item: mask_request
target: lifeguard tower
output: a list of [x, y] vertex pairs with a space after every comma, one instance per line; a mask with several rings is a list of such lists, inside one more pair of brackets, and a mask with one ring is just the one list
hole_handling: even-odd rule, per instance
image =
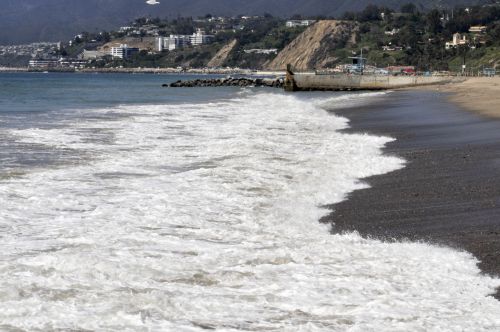
[[348, 58], [351, 59], [352, 63], [349, 67], [349, 72], [358, 74], [363, 75], [367, 59], [363, 57], [362, 51], [360, 56], [350, 57]]

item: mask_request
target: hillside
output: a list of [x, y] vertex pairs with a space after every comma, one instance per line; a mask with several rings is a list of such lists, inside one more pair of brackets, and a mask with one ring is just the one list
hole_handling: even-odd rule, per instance
[[357, 23], [331, 20], [326, 20], [318, 22], [310, 27], [300, 35], [282, 50], [275, 59], [266, 65], [267, 68], [273, 70], [280, 70], [285, 69], [287, 64], [292, 64], [295, 69], [302, 70], [310, 69], [314, 68], [319, 69], [327, 67], [337, 61], [338, 59], [333, 56], [332, 50], [344, 47], [349, 44], [355, 44], [358, 27]]
[[126, 44], [130, 47], [134, 47], [138, 48], [142, 50], [154, 50], [156, 46], [156, 42], [154, 37], [135, 38], [129, 37], [124, 37], [122, 38], [116, 39], [112, 41], [107, 43], [100, 47], [98, 47], [98, 50], [104, 52], [109, 53], [112, 47], [116, 47], [122, 44]]
[[231, 53], [237, 45], [238, 41], [235, 39], [230, 42], [222, 47], [212, 59], [207, 63], [207, 67], [223, 67]]
[[[65, 40], [82, 31], [110, 30], [124, 24], [137, 17], [145, 16], [174, 18], [180, 15], [185, 16], [198, 16], [210, 13], [214, 15], [261, 15], [265, 13], [269, 13], [276, 16], [287, 17], [297, 14], [308, 15], [339, 16], [348, 11], [355, 11], [363, 9], [369, 3], [388, 6], [394, 8], [399, 8], [403, 2], [396, 0], [310, 0], [306, 1], [288, 0], [214, 0], [210, 1], [202, 0], [160, 0], [160, 5], [150, 6], [142, 0], [2, 0], [0, 15], [0, 44], [14, 44], [36, 41], [54, 41]], [[458, 4], [484, 2], [479, 0], [413, 0], [420, 8], [428, 8], [453, 6]]]

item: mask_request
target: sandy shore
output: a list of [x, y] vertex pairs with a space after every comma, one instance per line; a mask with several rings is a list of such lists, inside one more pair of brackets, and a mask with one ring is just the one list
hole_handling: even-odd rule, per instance
[[500, 118], [500, 78], [499, 76], [491, 78], [485, 77], [479, 77], [467, 78], [464, 82], [449, 84], [440, 86], [426, 87], [432, 90], [450, 93], [449, 99], [453, 102], [468, 110], [487, 116]]
[[[362, 132], [390, 136], [398, 139], [386, 146], [385, 153], [399, 156], [407, 160], [407, 166], [399, 171], [366, 179], [372, 188], [353, 192], [347, 200], [332, 206], [333, 213], [321, 221], [332, 224], [334, 232], [357, 231], [362, 235], [388, 240], [397, 239], [421, 240], [466, 250], [476, 256], [480, 262], [479, 266], [485, 273], [500, 276], [500, 120], [483, 117], [471, 112], [467, 112], [447, 100], [445, 94], [422, 90], [393, 92], [372, 105], [334, 112], [351, 119], [351, 132]], [[500, 292], [495, 296], [500, 299]]]

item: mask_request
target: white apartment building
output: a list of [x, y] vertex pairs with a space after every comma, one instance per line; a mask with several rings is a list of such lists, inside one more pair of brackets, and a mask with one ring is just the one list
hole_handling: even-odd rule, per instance
[[206, 35], [202, 30], [198, 29], [197, 32], [191, 35], [171, 35], [168, 37], [156, 37], [156, 47], [157, 51], [161, 52], [165, 50], [171, 51], [177, 49], [183, 48], [190, 45], [196, 46], [210, 43], [216, 38], [212, 35]]
[[57, 67], [59, 63], [59, 61], [57, 60], [51, 60], [37, 59], [33, 59], [29, 61], [29, 67], [36, 68], [46, 68]]
[[168, 37], [157, 37], [156, 42], [157, 40], [157, 51], [161, 52], [165, 50], [169, 50], [169, 51], [185, 47], [186, 46], [190, 45], [191, 41], [191, 36], [187, 35], [171, 35]]
[[126, 44], [121, 44], [120, 46], [111, 48], [111, 53], [110, 53], [113, 57], [114, 58], [126, 59], [133, 55], [134, 54], [139, 52], [139, 48], [132, 48], [130, 47]]
[[303, 26], [309, 26], [315, 23], [317, 21], [313, 20], [290, 20], [286, 22], [286, 27], [291, 28]]
[[29, 67], [34, 68], [43, 68], [47, 69], [52, 68], [77, 68], [84, 67], [88, 63], [84, 60], [74, 59], [63, 58], [58, 59], [33, 59], [29, 61]]
[[192, 33], [194, 34], [190, 36], [190, 41], [191, 45], [195, 46], [205, 44], [212, 42], [215, 37], [212, 35], [208, 35], [204, 33], [205, 32], [200, 29], [197, 29], [196, 33]]

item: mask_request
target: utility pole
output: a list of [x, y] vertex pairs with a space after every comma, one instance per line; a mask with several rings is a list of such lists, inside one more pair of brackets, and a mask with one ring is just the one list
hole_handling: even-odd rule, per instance
[[466, 70], [466, 59], [467, 47], [463, 47], [464, 50], [463, 55], [463, 61], [462, 70], [462, 74], [464, 77]]
[[360, 62], [361, 68], [361, 75], [365, 74], [364, 73], [364, 66], [363, 51], [363, 47], [361, 47], [361, 58], [360, 60], [361, 64]]

